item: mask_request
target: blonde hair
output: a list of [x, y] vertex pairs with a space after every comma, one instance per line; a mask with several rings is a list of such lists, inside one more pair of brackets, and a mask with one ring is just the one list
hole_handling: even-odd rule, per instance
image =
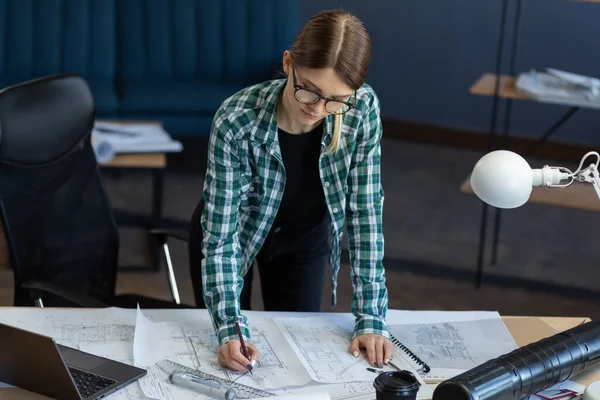
[[342, 120], [342, 115], [334, 115], [334, 123], [331, 141], [326, 151], [326, 154], [332, 154], [336, 153], [339, 149], [339, 144], [341, 136]]
[[[326, 10], [312, 17], [300, 31], [292, 43], [290, 51], [293, 62], [299, 66], [313, 69], [332, 68], [349, 87], [356, 91], [362, 86], [365, 81], [371, 58], [371, 43], [369, 34], [364, 24], [355, 16], [343, 10]], [[342, 115], [335, 115], [332, 140], [327, 150], [328, 153], [335, 153], [339, 148], [342, 125]]]

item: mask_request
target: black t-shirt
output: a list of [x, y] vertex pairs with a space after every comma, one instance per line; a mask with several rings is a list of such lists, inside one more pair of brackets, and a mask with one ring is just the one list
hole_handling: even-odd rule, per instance
[[286, 184], [280, 207], [274, 223], [274, 227], [279, 227], [292, 234], [302, 234], [314, 227], [321, 221], [326, 211], [326, 206], [324, 194], [319, 172], [319, 161], [323, 131], [323, 123], [309, 132], [300, 134], [290, 134], [278, 128], [278, 135], [281, 153], [286, 172]]

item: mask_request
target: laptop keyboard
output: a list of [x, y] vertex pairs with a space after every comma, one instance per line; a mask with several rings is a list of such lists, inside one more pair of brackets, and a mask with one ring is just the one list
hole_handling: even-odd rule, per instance
[[72, 376], [81, 395], [86, 398], [117, 382], [111, 379], [105, 378], [101, 376], [86, 372], [70, 367], [69, 366], [69, 370]]

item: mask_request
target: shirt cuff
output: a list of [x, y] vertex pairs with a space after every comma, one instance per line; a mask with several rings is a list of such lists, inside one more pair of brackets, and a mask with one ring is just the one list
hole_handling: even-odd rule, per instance
[[355, 326], [353, 337], [353, 339], [357, 336], [365, 334], [378, 334], [383, 336], [387, 338], [390, 338], [386, 323], [384, 319], [370, 316], [360, 316], [357, 320]]
[[[217, 333], [219, 347], [228, 342], [232, 340], [239, 340], [239, 336], [234, 322], [225, 322], [219, 329]], [[238, 320], [238, 322], [242, 336], [245, 342], [250, 342], [250, 333], [248, 328], [246, 324]]]

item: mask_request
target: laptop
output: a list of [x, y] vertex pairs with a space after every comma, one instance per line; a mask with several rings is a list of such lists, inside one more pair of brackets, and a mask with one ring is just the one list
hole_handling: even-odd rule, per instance
[[124, 387], [147, 374], [146, 370], [84, 352], [68, 347], [57, 344], [52, 338], [0, 323], [0, 381], [18, 387], [54, 398], [63, 400], [93, 400], [100, 399]]

